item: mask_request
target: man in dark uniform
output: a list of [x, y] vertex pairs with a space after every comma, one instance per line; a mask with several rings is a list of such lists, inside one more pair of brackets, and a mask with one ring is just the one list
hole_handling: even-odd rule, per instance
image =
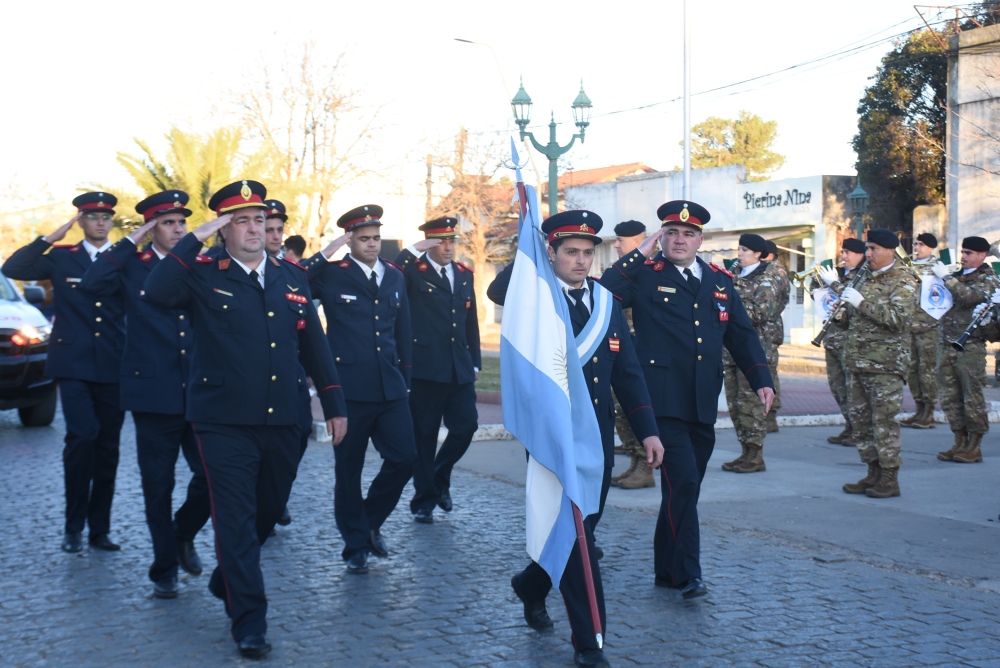
[[[121, 549], [109, 539], [111, 509], [119, 456], [119, 441], [123, 415], [119, 405], [119, 369], [125, 337], [123, 299], [119, 296], [96, 299], [78, 289], [81, 279], [98, 253], [109, 248], [108, 234], [112, 226], [116, 196], [103, 192], [90, 192], [73, 199], [79, 213], [53, 232], [14, 252], [3, 266], [4, 275], [18, 280], [51, 280], [55, 304], [55, 319], [49, 345], [46, 374], [58, 381], [62, 407], [67, 430], [63, 455], [66, 501], [66, 520], [62, 550], [73, 553], [82, 551], [82, 534], [85, 524], [89, 526], [89, 542], [92, 548], [109, 551]], [[78, 221], [85, 239], [76, 245], [55, 246]]]
[[[151, 196], [136, 204], [136, 211], [144, 217], [145, 224], [98, 256], [84, 276], [79, 289], [102, 298], [124, 298], [126, 313], [126, 341], [121, 367], [121, 410], [131, 411], [135, 424], [137, 458], [142, 481], [146, 518], [153, 544], [154, 560], [149, 570], [155, 598], [175, 598], [178, 593], [178, 565], [193, 576], [202, 573], [202, 565], [193, 545], [194, 538], [209, 519], [210, 507], [207, 482], [191, 428], [185, 417], [185, 388], [189, 373], [188, 353], [193, 343], [190, 317], [182, 310], [168, 310], [150, 304], [145, 298], [144, 285], [146, 278], [186, 232], [188, 193], [171, 189]], [[172, 518], [172, 494], [175, 482], [174, 471], [180, 449], [192, 472], [185, 501]], [[152, 241], [141, 250], [136, 247], [148, 234]]]
[[[264, 186], [251, 180], [225, 186], [212, 197], [208, 205], [220, 216], [183, 237], [149, 275], [145, 285], [147, 300], [163, 308], [187, 310], [194, 330], [186, 413], [193, 426], [208, 480], [219, 563], [209, 583], [210, 592], [225, 601], [233, 636], [243, 657], [264, 657], [271, 649], [265, 637], [267, 603], [260, 563], [260, 549], [286, 504], [299, 459], [299, 386], [304, 380], [297, 371], [300, 362], [314, 379], [335, 446], [347, 430], [343, 392], [311, 298], [306, 274], [299, 266], [266, 256], [264, 245]], [[198, 255], [202, 245], [219, 230], [225, 245], [215, 258]]]
[[[766, 415], [775, 394], [764, 351], [737, 293], [730, 272], [696, 258], [704, 239], [702, 228], [711, 218], [706, 208], [689, 201], [670, 201], [656, 211], [663, 224], [658, 234], [650, 235], [636, 251], [620, 259], [601, 277], [601, 283], [622, 299], [622, 306], [633, 310], [637, 350], [665, 446], [661, 507], [654, 538], [655, 584], [679, 588], [685, 599], [701, 597], [708, 592], [702, 581], [697, 503], [702, 481], [715, 444], [714, 426], [723, 378], [722, 348], [726, 348], [761, 400]], [[653, 256], [658, 241], [663, 251]]]
[[[605, 465], [598, 513], [583, 519], [589, 559], [600, 616], [602, 629], [606, 632], [606, 619], [598, 556], [594, 541], [594, 531], [602, 513], [609, 487], [614, 460], [613, 438], [615, 422], [613, 391], [625, 410], [633, 430], [645, 449], [647, 464], [654, 469], [661, 464], [663, 453], [648, 395], [634, 351], [626, 319], [616, 301], [610, 299], [612, 311], [606, 334], [591, 358], [582, 368], [600, 428]], [[550, 262], [568, 303], [574, 334], [579, 334], [587, 324], [594, 308], [594, 281], [588, 275], [593, 262], [595, 246], [602, 241], [598, 234], [604, 223], [594, 212], [575, 210], [553, 215], [543, 223], [542, 230], [548, 237]], [[608, 666], [601, 647], [597, 647], [585, 582], [583, 562], [579, 546], [575, 545], [569, 557], [560, 585], [572, 630], [576, 666]], [[524, 570], [511, 579], [512, 587], [524, 606], [524, 617], [529, 625], [539, 631], [551, 630], [553, 625], [545, 606], [545, 600], [552, 586], [548, 573], [533, 560]], [[514, 263], [500, 273], [488, 288], [488, 297], [497, 304], [504, 305]]]
[[[412, 472], [416, 455], [412, 421], [408, 404], [412, 343], [406, 283], [400, 268], [379, 258], [382, 207], [367, 204], [345, 213], [336, 223], [346, 232], [305, 263], [314, 296], [321, 300], [327, 322], [327, 337], [343, 381], [351, 427], [342, 445], [335, 450], [335, 519], [345, 543], [342, 553], [349, 573], [367, 574], [369, 552], [379, 557], [388, 557], [388, 549], [379, 529], [396, 506]], [[364, 499], [362, 495], [361, 478], [369, 438], [384, 460]], [[330, 262], [331, 256], [346, 243], [351, 252], [339, 262]]]
[[[452, 217], [443, 217], [427, 222], [419, 227], [426, 239], [401, 252], [395, 261], [404, 271], [411, 309], [414, 353], [410, 401], [417, 455], [413, 477], [415, 494], [409, 506], [417, 522], [432, 523], [434, 505], [449, 513], [453, 506], [450, 490], [451, 473], [454, 466], [466, 452], [478, 427], [475, 384], [481, 364], [480, 340], [473, 272], [466, 265], [452, 260], [458, 236], [455, 230], [458, 220]], [[449, 433], [436, 456], [438, 432], [443, 420]]]

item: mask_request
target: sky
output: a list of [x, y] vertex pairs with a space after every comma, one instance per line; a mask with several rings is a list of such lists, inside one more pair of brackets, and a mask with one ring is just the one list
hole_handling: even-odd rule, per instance
[[[663, 171], [681, 165], [684, 19], [682, 0], [622, 0], [612, 3], [533, 2], [503, 4], [458, 0], [352, 3], [180, 0], [168, 4], [96, 0], [88, 3], [11, 3], [3, 10], [8, 28], [0, 45], [0, 83], [5, 94], [0, 126], [3, 150], [0, 183], [69, 200], [84, 183], [128, 186], [130, 180], [114, 159], [118, 151], [135, 152], [134, 138], [145, 139], [157, 150], [171, 125], [200, 132], [234, 120], [231, 93], [253, 85], [265, 63], [274, 63], [312, 39], [321, 58], [344, 54], [344, 75], [361, 102], [380, 113], [378, 140], [391, 158], [383, 184], [363, 186], [348, 195], [352, 202], [371, 201], [394, 191], [422, 201], [425, 155], [449, 146], [461, 125], [477, 139], [503, 138], [515, 131], [509, 103], [521, 80], [534, 103], [531, 131], [546, 142], [550, 112], [556, 115], [559, 142], [566, 143], [574, 130], [570, 106], [582, 83], [594, 106], [585, 142], [569, 151], [569, 164], [577, 170], [638, 161]], [[854, 173], [850, 142], [857, 126], [857, 103], [890, 43], [885, 39], [923, 25], [911, 0], [842, 0], [838, 2], [690, 0], [692, 124], [711, 116], [734, 118], [742, 108], [779, 123], [775, 149], [787, 159], [775, 178]]]

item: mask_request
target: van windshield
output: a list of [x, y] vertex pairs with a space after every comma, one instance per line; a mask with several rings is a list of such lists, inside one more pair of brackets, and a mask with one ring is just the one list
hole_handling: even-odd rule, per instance
[[20, 301], [20, 298], [9, 280], [0, 274], [0, 299], [8, 301]]

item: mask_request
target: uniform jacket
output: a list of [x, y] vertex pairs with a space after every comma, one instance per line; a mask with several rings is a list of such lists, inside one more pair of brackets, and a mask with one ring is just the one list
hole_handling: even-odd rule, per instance
[[[613, 300], [610, 323], [604, 338], [593, 355], [583, 366], [583, 373], [600, 427], [606, 467], [612, 467], [614, 462], [614, 429], [615, 417], [612, 389], [620, 404], [639, 443], [647, 437], [659, 435], [648, 391], [636, 355], [625, 317], [617, 300]], [[513, 262], [499, 273], [488, 289], [488, 297], [497, 304], [503, 305], [513, 268]], [[569, 309], [574, 328], [581, 328], [587, 324], [573, 307]], [[594, 280], [588, 277], [592, 295]]]
[[[733, 277], [735, 288], [743, 304], [751, 323], [759, 338], [769, 364], [774, 362], [777, 347], [775, 329], [780, 326], [781, 304], [779, 279], [771, 263], [762, 262], [751, 273], [744, 277], [737, 275]], [[724, 351], [724, 364], [735, 365], [729, 352]]]
[[[966, 275], [960, 270], [945, 278], [945, 286], [953, 297], [953, 307], [943, 315], [939, 322], [940, 341], [945, 344], [959, 338], [972, 321], [975, 306], [988, 301], [996, 288], [1000, 287], [1000, 281], [989, 264], [985, 263], [974, 271]], [[983, 328], [977, 328], [970, 337], [968, 343], [983, 342]]]
[[347, 399], [353, 401], [380, 402], [407, 398], [412, 363], [412, 342], [409, 307], [403, 273], [396, 266], [385, 262], [383, 277], [377, 293], [371, 287], [368, 278], [355, 261], [347, 257], [340, 261], [329, 261], [319, 252], [305, 263], [314, 298], [321, 299], [327, 323], [327, 338], [340, 372]]
[[99, 255], [84, 276], [79, 289], [99, 297], [119, 297], [124, 299], [126, 315], [126, 340], [120, 368], [121, 406], [123, 410], [180, 415], [185, 413], [185, 389], [190, 370], [190, 356], [193, 339], [191, 320], [183, 310], [162, 308], [151, 303], [145, 298], [144, 285], [147, 277], [160, 261], [150, 244], [141, 251], [127, 238], [119, 241], [107, 251]]
[[909, 372], [910, 346], [911, 341], [910, 328], [915, 303], [914, 298], [917, 282], [913, 274], [897, 260], [891, 268], [873, 275], [868, 269], [864, 270], [867, 275], [858, 289], [864, 298], [858, 308], [848, 305], [844, 311], [846, 315], [834, 324], [847, 330], [844, 346], [847, 368], [857, 372], [895, 374], [905, 378]]
[[63, 378], [104, 383], [118, 383], [121, 356], [125, 341], [124, 317], [125, 313], [123, 300], [120, 295], [96, 298], [79, 289], [81, 279], [92, 263], [82, 244], [52, 246], [41, 237], [14, 252], [3, 266], [4, 275], [19, 280], [51, 280], [53, 288], [55, 316], [49, 346], [46, 374], [54, 378]]
[[473, 271], [459, 262], [450, 263], [454, 279], [454, 294], [448, 282], [427, 262], [426, 254], [416, 257], [408, 250], [404, 249], [395, 260], [404, 273], [411, 312], [413, 351], [412, 378], [443, 383], [474, 383], [476, 369], [482, 368], [479, 329]]
[[[768, 262], [765, 270], [768, 275], [768, 281], [773, 285], [776, 301], [772, 317], [765, 325], [764, 329], [768, 337], [775, 347], [781, 346], [784, 341], [784, 333], [783, 312], [789, 303], [790, 295], [790, 286], [787, 271], [778, 261]], [[765, 337], [759, 329], [758, 332], [761, 336], [762, 344]], [[744, 305], [747, 306], [747, 300], [743, 299]]]
[[[847, 335], [846, 329], [831, 325], [828, 329], [823, 341], [824, 348], [832, 352], [842, 352], [844, 347], [844, 341]], [[832, 293], [839, 297], [843, 290], [851, 281], [854, 277], [855, 270], [846, 270], [842, 267], [837, 267], [839, 279], [829, 286]], [[825, 287], [821, 281], [813, 277], [809, 288], [811, 293], [817, 289]]]
[[301, 373], [298, 366], [301, 362], [315, 383], [326, 419], [347, 415], [343, 392], [309, 290], [306, 272], [289, 262], [266, 257], [265, 285], [263, 289], [223, 250], [214, 258], [198, 255], [202, 245], [191, 232], [151, 271], [145, 283], [145, 298], [164, 309], [185, 309], [190, 317], [195, 339], [190, 354], [191, 373], [187, 386], [186, 415], [189, 421], [241, 425], [295, 425], [299, 423]]
[[731, 273], [698, 259], [703, 274], [698, 293], [694, 294], [680, 273], [659, 253], [648, 261], [636, 250], [620, 259], [603, 274], [601, 283], [621, 298], [623, 306], [632, 308], [637, 356], [644, 373], [656, 416], [710, 424], [715, 424], [718, 411], [718, 399], [723, 383], [722, 350], [726, 347], [754, 390], [773, 386], [764, 351], [735, 287]]

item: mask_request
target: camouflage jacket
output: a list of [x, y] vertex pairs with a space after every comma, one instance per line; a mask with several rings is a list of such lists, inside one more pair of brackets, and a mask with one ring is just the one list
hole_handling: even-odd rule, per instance
[[[824, 337], [823, 342], [823, 347], [832, 352], [842, 352], [844, 348], [844, 341], [847, 335], [847, 331], [836, 326], [831, 326]], [[839, 297], [843, 290], [853, 277], [853, 272], [848, 272], [838, 266], [837, 270], [840, 278], [829, 286], [830, 290]], [[814, 277], [811, 282], [809, 288], [811, 294], [817, 289], [825, 287], [821, 280]]]
[[[988, 301], [994, 290], [1000, 286], [1000, 281], [989, 264], [985, 263], [968, 274], [963, 274], [961, 270], [945, 278], [945, 287], [951, 292], [954, 306], [939, 320], [939, 333], [941, 342], [949, 342], [958, 339], [972, 321], [972, 314], [976, 305]], [[983, 334], [980, 329], [974, 330], [970, 337], [969, 342], [983, 342]]]
[[924, 311], [920, 304], [921, 300], [921, 280], [920, 276], [929, 273], [933, 276], [929, 268], [937, 262], [937, 258], [933, 256], [925, 260], [914, 260], [914, 269], [917, 276], [917, 282], [916, 305], [911, 331], [915, 334], [922, 333], [937, 329], [939, 321]]
[[915, 296], [918, 281], [911, 271], [897, 260], [890, 268], [875, 274], [865, 269], [867, 275], [858, 290], [864, 298], [858, 308], [848, 305], [846, 309], [846, 317], [840, 319], [835, 325], [847, 328], [847, 335], [843, 345], [848, 369], [869, 373], [895, 374], [905, 378], [909, 369], [911, 335], [910, 328], [915, 307]]
[[[774, 318], [765, 324], [765, 333], [772, 340], [774, 346], [780, 346], [784, 341], [784, 327], [782, 314], [789, 302], [790, 294], [787, 270], [778, 262], [770, 262], [765, 270], [776, 287], [776, 294], [778, 302]], [[761, 333], [762, 339], [765, 334]]]
[[[778, 309], [779, 299], [777, 294], [778, 286], [773, 272], [768, 271], [769, 263], [762, 262], [746, 277], [734, 276], [734, 285], [742, 301], [754, 329], [759, 337], [769, 363], [773, 361], [775, 350], [772, 332], [773, 322], [779, 313]], [[734, 365], [733, 361], [726, 350], [723, 357], [725, 365]]]

